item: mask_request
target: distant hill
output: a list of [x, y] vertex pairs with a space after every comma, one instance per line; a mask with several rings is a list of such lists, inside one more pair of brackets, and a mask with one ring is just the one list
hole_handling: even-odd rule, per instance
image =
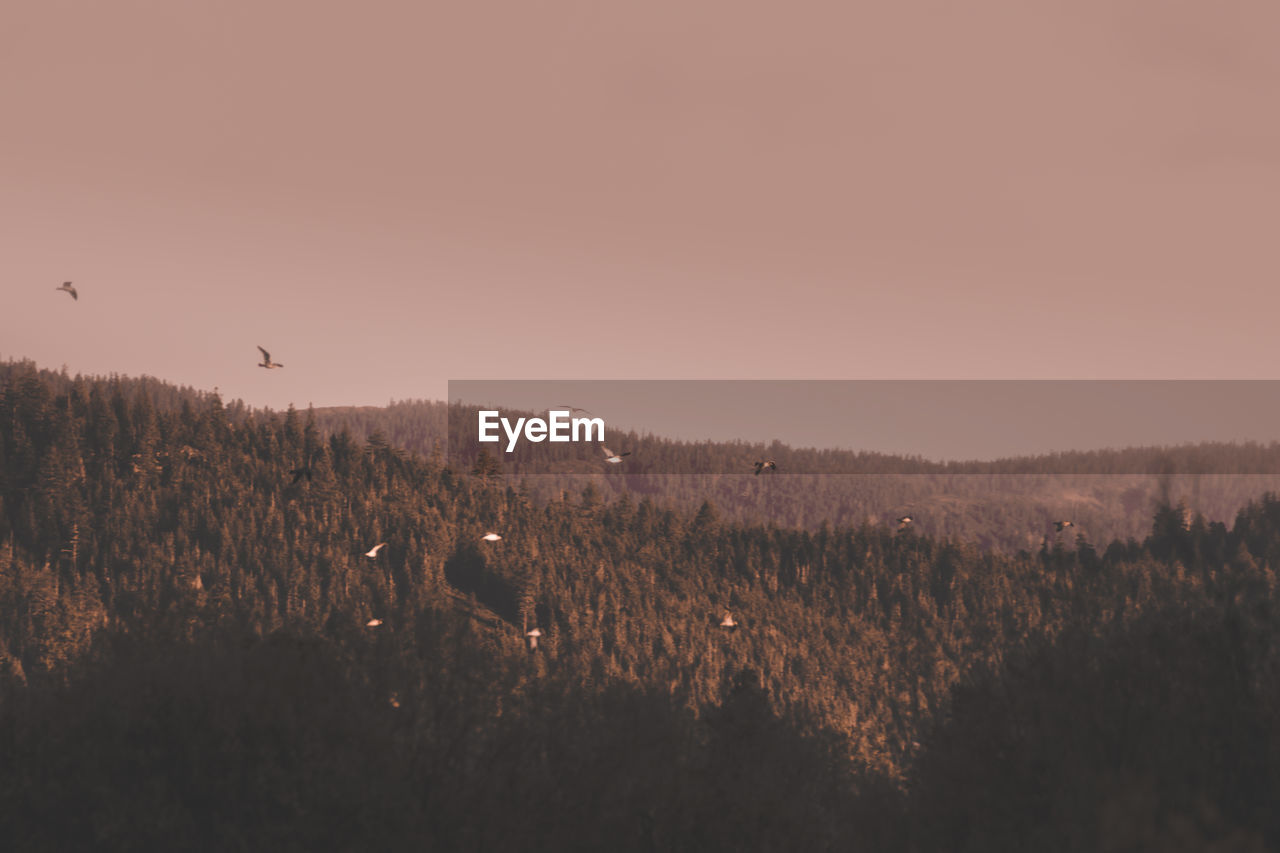
[[[916, 457], [735, 442], [683, 442], [630, 432], [607, 436], [610, 443], [633, 451], [622, 466], [606, 466], [591, 447], [566, 446], [549, 455], [544, 444], [536, 455], [523, 448], [510, 459], [500, 451], [489, 456], [490, 474], [520, 487], [535, 500], [547, 501], [591, 487], [607, 502], [627, 492], [693, 510], [709, 498], [726, 520], [769, 523], [815, 531], [824, 525], [882, 524], [909, 513], [918, 532], [933, 536], [963, 538], [1006, 554], [1060, 540], [1054, 521], [1073, 521], [1064, 538], [1100, 543], [1144, 537], [1157, 504], [1183, 505], [1211, 521], [1230, 522], [1249, 500], [1268, 490], [1280, 491], [1280, 444], [1205, 444], [1063, 453], [986, 462], [938, 463]], [[327, 435], [348, 430], [356, 441], [374, 440], [469, 473], [478, 473], [470, 412], [441, 402], [409, 400], [378, 407], [326, 407], [299, 413]], [[34, 374], [60, 393], [79, 384], [113, 388], [130, 400], [144, 393], [158, 410], [207, 405], [215, 394], [146, 377], [80, 377], [38, 368], [31, 362], [0, 362], [0, 389], [16, 375]], [[272, 414], [234, 401], [223, 405], [224, 416], [233, 422]], [[757, 477], [750, 472], [756, 459], [776, 460], [778, 471]]]
[[[594, 448], [575, 445], [518, 447], [515, 454], [491, 453], [487, 462], [493, 473], [523, 485], [540, 500], [554, 499], [565, 491], [577, 493], [589, 482], [607, 501], [627, 491], [693, 508], [710, 498], [725, 518], [816, 530], [823, 524], [885, 523], [909, 513], [920, 531], [935, 536], [967, 538], [1004, 552], [1037, 548], [1055, 533], [1054, 521], [1070, 519], [1069, 540], [1080, 534], [1093, 543], [1142, 537], [1147, 531], [1153, 509], [1159, 502], [1180, 503], [1211, 520], [1230, 521], [1249, 499], [1267, 490], [1280, 489], [1280, 444], [1205, 444], [1062, 453], [984, 462], [947, 463], [868, 452], [792, 448], [781, 443], [685, 442], [631, 432], [607, 435], [612, 446], [633, 451], [622, 466], [606, 466]], [[456, 469], [476, 471], [477, 455], [472, 429], [475, 410], [429, 401], [402, 401], [386, 406], [314, 409], [315, 424], [328, 433], [347, 429], [360, 441], [374, 435], [396, 447], [449, 462]], [[774, 459], [778, 471], [758, 477], [751, 472], [756, 459]]]

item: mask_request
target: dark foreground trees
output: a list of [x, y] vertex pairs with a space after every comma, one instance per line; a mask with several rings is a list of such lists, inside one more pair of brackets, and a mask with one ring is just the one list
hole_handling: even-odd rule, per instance
[[1006, 666], [957, 689], [949, 718], [932, 733], [917, 767], [911, 806], [915, 849], [970, 851], [1266, 851], [1280, 847], [1280, 660], [1269, 610], [1247, 605], [1152, 611], [1126, 625], [1074, 626], [1051, 643], [1039, 642], [1012, 655]]
[[455, 691], [456, 684], [423, 683], [421, 689], [391, 696], [349, 670], [340, 651], [325, 641], [278, 634], [264, 639], [224, 637], [165, 649], [121, 639], [64, 686], [33, 689], [3, 704], [0, 720], [0, 834], [7, 850], [527, 850], [728, 850], [755, 849], [830, 849], [852, 835], [856, 806], [847, 771], [827, 744], [799, 733], [774, 715], [760, 687], [743, 680], [714, 713], [699, 721], [664, 695], [617, 686], [594, 692], [548, 679], [512, 696], [499, 688]]

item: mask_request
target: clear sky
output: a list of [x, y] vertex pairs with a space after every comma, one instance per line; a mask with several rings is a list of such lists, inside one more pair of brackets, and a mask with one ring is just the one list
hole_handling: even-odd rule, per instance
[[[755, 0], [364, 2], [225, 0], [10, 0], [0, 27], [0, 353], [78, 372], [147, 374], [267, 405], [385, 404], [390, 398], [444, 398], [449, 378], [1276, 378], [1280, 197], [1280, 5], [1271, 0], [912, 0], [759, 2]], [[256, 343], [287, 367], [259, 370]], [[81, 292], [77, 304], [53, 288], [69, 278]]]

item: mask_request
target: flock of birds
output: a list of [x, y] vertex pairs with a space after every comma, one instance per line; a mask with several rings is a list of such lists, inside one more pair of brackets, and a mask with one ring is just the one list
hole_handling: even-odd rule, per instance
[[[304, 479], [311, 483], [317, 454], [313, 452], [304, 465], [291, 470], [292, 479], [291, 486], [296, 486]], [[606, 464], [620, 464], [626, 456], [632, 456], [633, 450], [617, 453], [602, 445]], [[258, 344], [263, 360], [256, 366], [269, 370], [285, 367], [282, 363], [274, 362], [269, 351]], [[754, 474], [758, 476], [766, 472], [777, 472], [777, 463], [773, 460], [757, 460], [754, 464]], [[730, 612], [726, 612], [718, 627], [733, 631], [740, 626]], [[544, 634], [536, 627], [525, 633], [530, 649], [536, 649], [538, 638]], [[78, 301], [78, 292], [71, 281], [67, 281], [55, 290], [68, 293], [74, 301]], [[590, 411], [576, 406], [560, 405], [556, 409], [569, 411], [572, 416], [591, 415]], [[380, 541], [363, 555], [374, 560], [388, 543]], [[492, 543], [502, 540], [502, 536], [490, 530], [480, 537], [480, 541]], [[1075, 525], [1069, 520], [1058, 520], [1053, 522], [1056, 532], [1060, 533]], [[910, 514], [897, 518], [899, 531], [906, 528], [915, 520]], [[369, 628], [375, 628], [384, 624], [380, 618], [371, 618], [365, 625]], [[398, 703], [393, 700], [393, 704], [398, 708]]]
[[[525, 636], [530, 650], [536, 650], [539, 638], [544, 634], [537, 626], [526, 632]], [[719, 623], [719, 627], [732, 631], [737, 629], [740, 624], [734, 618], [731, 612], [726, 611], [723, 618]], [[363, 555], [371, 559], [376, 559], [388, 543], [384, 542], [378, 542]], [[500, 541], [504, 538], [496, 532], [489, 531], [480, 537], [480, 541], [492, 543]], [[376, 628], [384, 624], [380, 618], [372, 618], [365, 625], [369, 628]]]

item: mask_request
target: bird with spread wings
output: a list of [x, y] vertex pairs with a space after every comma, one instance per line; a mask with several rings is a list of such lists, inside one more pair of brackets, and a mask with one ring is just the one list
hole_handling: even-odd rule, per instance
[[273, 362], [269, 352], [259, 345], [258, 348], [262, 354], [263, 360], [258, 366], [267, 369], [282, 368], [284, 365], [280, 363]]

